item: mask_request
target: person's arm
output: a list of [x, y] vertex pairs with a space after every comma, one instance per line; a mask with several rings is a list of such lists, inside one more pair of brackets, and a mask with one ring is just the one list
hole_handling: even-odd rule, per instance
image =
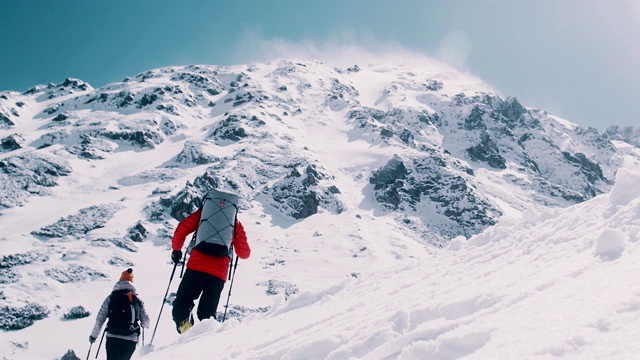
[[186, 218], [179, 223], [174, 233], [172, 240], [172, 249], [175, 251], [181, 251], [184, 244], [187, 236], [191, 233], [197, 230], [201, 217], [202, 209], [198, 209], [197, 211], [191, 214]]
[[251, 250], [247, 241], [247, 237], [243, 226], [240, 221], [236, 221], [233, 243], [233, 247], [235, 252], [238, 256], [238, 257], [242, 259], [246, 259], [250, 257]]
[[107, 296], [107, 297], [103, 302], [101, 307], [97, 315], [96, 320], [91, 336], [95, 339], [99, 338], [100, 331], [102, 327], [108, 316], [108, 311], [110, 296]]
[[145, 328], [149, 328], [150, 323], [150, 319], [147, 312], [146, 311], [143, 301], [138, 296], [138, 310], [140, 322], [141, 326]]

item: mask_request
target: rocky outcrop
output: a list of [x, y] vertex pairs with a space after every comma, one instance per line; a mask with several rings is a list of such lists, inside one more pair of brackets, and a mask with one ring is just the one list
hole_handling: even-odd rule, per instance
[[106, 204], [93, 206], [79, 210], [77, 214], [71, 215], [61, 219], [55, 223], [44, 227], [39, 230], [31, 232], [35, 235], [50, 238], [59, 238], [67, 236], [76, 236], [83, 235], [95, 229], [103, 227], [105, 223], [109, 221], [117, 211], [123, 208], [119, 205], [115, 204]]
[[627, 126], [623, 127], [619, 126], [611, 126], [606, 129], [604, 134], [608, 139], [613, 140], [617, 140], [626, 142], [637, 147], [640, 147], [640, 126]]
[[0, 140], [0, 151], [3, 152], [8, 152], [16, 150], [22, 148], [24, 143], [24, 138], [18, 134], [14, 134], [9, 136], [8, 136]]
[[320, 206], [334, 213], [338, 214], [344, 211], [344, 207], [341, 201], [335, 197], [340, 192], [335, 185], [322, 185], [321, 180], [330, 180], [330, 177], [322, 172], [314, 165], [309, 165], [305, 168], [303, 173], [300, 173], [297, 168], [293, 168], [291, 172], [280, 181], [272, 186], [263, 190], [263, 191], [271, 196], [271, 205], [285, 215], [294, 219], [303, 219], [317, 213]]
[[455, 168], [449, 167], [439, 156], [423, 157], [405, 160], [396, 155], [383, 167], [374, 171], [370, 178], [370, 183], [374, 185], [375, 198], [381, 204], [391, 210], [399, 210], [410, 213], [424, 207], [432, 208], [434, 213], [439, 214], [447, 218], [455, 225], [439, 227], [440, 235], [446, 238], [454, 237], [460, 235], [467, 237], [480, 232], [489, 226], [494, 225], [501, 214], [499, 210], [493, 205], [472, 185], [464, 177], [472, 174], [462, 172], [458, 173]]
[[32, 195], [44, 195], [48, 194], [47, 188], [55, 186], [59, 177], [71, 174], [71, 169], [66, 160], [52, 155], [32, 151], [20, 155], [12, 156], [0, 160], [0, 205], [7, 208], [24, 205]]

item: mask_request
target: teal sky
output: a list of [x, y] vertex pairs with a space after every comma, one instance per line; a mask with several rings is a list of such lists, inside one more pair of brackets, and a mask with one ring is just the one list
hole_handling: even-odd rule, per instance
[[640, 0], [538, 0], [534, 1], [482, 0], [252, 0], [213, 1], [195, 0], [119, 0], [105, 1], [83, 0], [0, 0], [0, 90], [24, 91], [35, 85], [61, 82], [68, 77], [79, 78], [97, 88], [149, 69], [166, 66], [196, 64], [228, 65], [267, 61], [275, 57], [318, 57], [321, 62], [329, 58], [347, 63], [358, 58], [339, 49], [349, 45], [380, 56], [393, 55], [401, 49], [406, 54], [426, 55], [445, 61], [484, 80], [503, 94], [517, 97], [524, 105], [541, 108], [581, 125], [604, 129], [611, 124], [640, 126]]

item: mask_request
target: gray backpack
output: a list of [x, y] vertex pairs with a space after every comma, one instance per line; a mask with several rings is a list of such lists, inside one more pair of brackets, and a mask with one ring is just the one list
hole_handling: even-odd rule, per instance
[[231, 243], [234, 235], [238, 206], [239, 196], [234, 194], [212, 189], [203, 199], [200, 223], [196, 233], [187, 250], [188, 254], [194, 248], [203, 253], [209, 255], [222, 257], [231, 255]]

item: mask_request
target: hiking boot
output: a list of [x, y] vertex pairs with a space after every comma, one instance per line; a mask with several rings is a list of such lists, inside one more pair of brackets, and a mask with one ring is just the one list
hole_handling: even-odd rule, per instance
[[177, 327], [177, 331], [181, 334], [185, 333], [186, 331], [190, 329], [193, 325], [189, 320], [190, 319], [184, 319]]

